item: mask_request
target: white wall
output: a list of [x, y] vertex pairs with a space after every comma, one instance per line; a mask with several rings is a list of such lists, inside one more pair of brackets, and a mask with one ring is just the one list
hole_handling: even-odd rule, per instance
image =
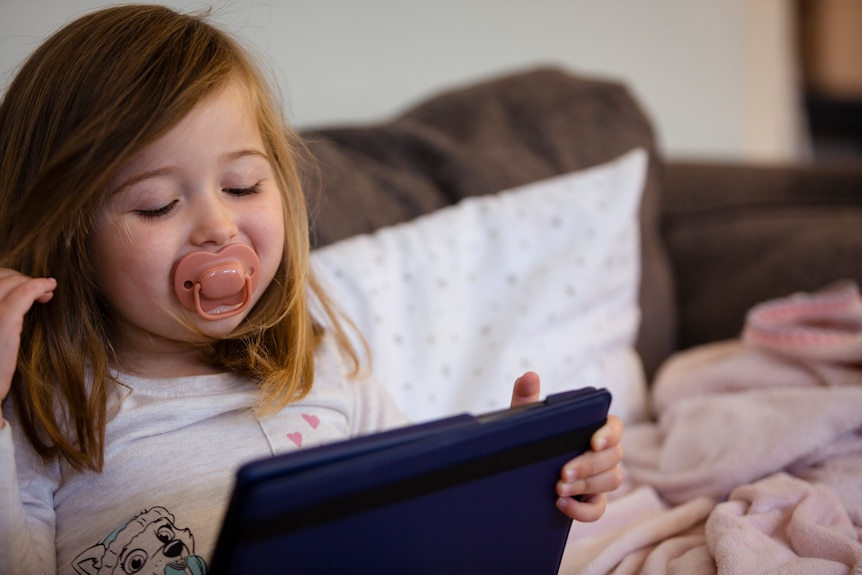
[[[668, 156], [780, 161], [798, 159], [806, 143], [800, 135], [796, 93], [797, 72], [793, 49], [792, 0], [468, 0], [214, 0], [216, 21], [239, 34], [269, 59], [288, 102], [290, 119], [299, 127], [340, 122], [369, 122], [386, 118], [438, 90], [512, 69], [543, 63], [559, 64], [573, 71], [616, 78], [628, 83], [653, 119], [662, 149]], [[42, 38], [73, 17], [110, 2], [95, 0], [0, 0], [0, 83], [4, 87], [17, 66]], [[205, 7], [208, 2], [172, 0], [166, 3], [186, 9]]]

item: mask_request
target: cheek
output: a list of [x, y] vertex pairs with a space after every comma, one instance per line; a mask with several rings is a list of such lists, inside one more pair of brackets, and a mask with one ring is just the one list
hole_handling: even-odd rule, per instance
[[90, 237], [90, 255], [96, 274], [99, 290], [107, 295], [112, 291], [111, 287], [121, 275], [119, 271], [124, 266], [121, 256], [129, 242], [125, 233], [120, 233], [117, 227], [110, 223], [103, 220], [98, 220]]
[[258, 252], [266, 279], [270, 279], [275, 273], [283, 258], [285, 243], [285, 230], [280, 202], [260, 212], [261, 216], [251, 225], [256, 237], [252, 237], [252, 241]]
[[142, 253], [121, 259], [113, 259], [115, 265], [104, 269], [99, 275], [100, 284], [98, 288], [106, 299], [108, 304], [117, 312], [125, 316], [137, 310], [146, 309], [152, 310], [173, 303], [168, 300], [171, 295], [167, 290], [167, 276], [170, 271], [161, 269]]
[[167, 284], [166, 278], [170, 273], [170, 258], [165, 255], [171, 253], [163, 237], [155, 238], [136, 235], [133, 231], [110, 225], [100, 227], [98, 223], [91, 237], [90, 250], [99, 285], [97, 287], [112, 307], [121, 308], [131, 302], [141, 303], [164, 297], [162, 284]]

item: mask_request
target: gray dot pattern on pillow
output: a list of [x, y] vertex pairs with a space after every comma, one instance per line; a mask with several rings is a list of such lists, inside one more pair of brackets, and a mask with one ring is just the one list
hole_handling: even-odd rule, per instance
[[335, 300], [357, 324], [371, 348], [373, 372], [414, 422], [465, 411], [480, 412], [507, 407], [513, 381], [528, 369], [539, 372], [545, 394], [583, 386], [606, 387], [615, 395], [612, 410], [627, 420], [640, 419], [645, 409], [643, 373], [633, 347], [638, 325], [639, 232], [637, 210], [645, 173], [646, 153], [637, 149], [609, 163], [490, 195], [468, 199], [418, 219], [339, 242], [313, 252], [314, 271]]

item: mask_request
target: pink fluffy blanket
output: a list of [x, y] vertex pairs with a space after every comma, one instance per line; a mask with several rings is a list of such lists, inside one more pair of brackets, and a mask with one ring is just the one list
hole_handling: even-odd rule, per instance
[[651, 387], [655, 421], [627, 426], [624, 439], [626, 484], [614, 495], [605, 515], [597, 524], [574, 524], [560, 574], [695, 573], [862, 574], [862, 299], [855, 284], [844, 282], [811, 294], [798, 294], [758, 305], [749, 312], [741, 338], [707, 345], [676, 354], [662, 367]]

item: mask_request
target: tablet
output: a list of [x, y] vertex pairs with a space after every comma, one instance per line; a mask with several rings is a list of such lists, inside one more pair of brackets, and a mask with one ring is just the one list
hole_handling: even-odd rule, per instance
[[611, 398], [606, 389], [586, 388], [548, 396], [543, 402], [477, 416], [464, 414], [251, 462], [239, 468], [212, 562], [212, 574], [290, 573], [297, 574], [372, 573], [414, 574], [473, 573], [551, 575], [557, 573], [571, 522], [555, 505], [555, 486], [563, 463], [589, 448], [590, 435], [605, 422]]

